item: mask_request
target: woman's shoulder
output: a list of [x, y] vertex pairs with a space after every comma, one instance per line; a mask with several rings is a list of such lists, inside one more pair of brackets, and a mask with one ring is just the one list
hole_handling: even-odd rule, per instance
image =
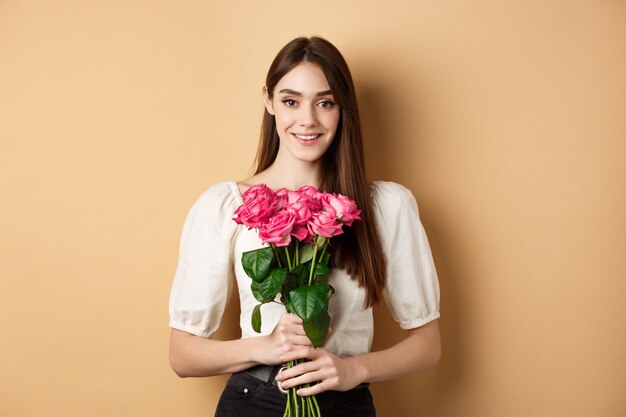
[[408, 188], [401, 184], [390, 181], [375, 181], [370, 184], [370, 192], [374, 202], [379, 205], [389, 205], [396, 206], [396, 205], [408, 202], [415, 201], [413, 194]]
[[221, 181], [208, 186], [197, 199], [192, 210], [198, 211], [212, 217], [217, 220], [222, 218], [229, 219], [234, 211], [241, 203], [241, 195], [238, 187], [236, 181]]
[[235, 210], [241, 203], [241, 198], [235, 181], [222, 181], [211, 185], [206, 188], [195, 201], [188, 213], [185, 222], [182, 241], [186, 242], [190, 236], [194, 236], [198, 238], [202, 241], [209, 241], [218, 235], [227, 238], [234, 234], [238, 225], [232, 219]]
[[236, 203], [242, 198], [236, 181], [221, 181], [210, 185], [204, 190], [198, 199], [198, 201], [207, 202], [227, 202]]

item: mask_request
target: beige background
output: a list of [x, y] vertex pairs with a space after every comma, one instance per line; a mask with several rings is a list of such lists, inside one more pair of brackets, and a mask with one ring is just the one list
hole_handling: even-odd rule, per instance
[[[260, 90], [267, 69], [278, 48], [297, 35], [322, 34], [344, 52], [354, 74], [364, 121], [371, 178], [402, 182], [415, 193], [430, 240], [441, 280], [443, 357], [437, 368], [425, 374], [373, 385], [380, 416], [493, 417], [616, 417], [626, 415], [626, 307], [623, 302], [626, 291], [626, 1], [616, 0], [574, 1], [324, 1], [320, 2], [98, 1], [0, 1], [0, 415], [9, 417], [42, 416], [211, 416], [224, 378], [178, 379], [167, 365], [167, 304], [183, 218], [199, 194], [214, 182], [247, 176], [255, 151], [262, 109]], [[403, 336], [384, 309], [377, 310], [375, 348], [389, 346]], [[229, 311], [221, 337], [237, 337], [235, 307]]]

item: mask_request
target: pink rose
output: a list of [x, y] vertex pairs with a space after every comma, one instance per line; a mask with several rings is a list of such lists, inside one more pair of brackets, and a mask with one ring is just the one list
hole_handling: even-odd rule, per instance
[[259, 238], [265, 243], [273, 243], [277, 246], [286, 246], [290, 244], [291, 240], [291, 235], [295, 222], [295, 218], [292, 213], [286, 210], [281, 210], [273, 216], [266, 222], [262, 224], [259, 230]]
[[311, 186], [304, 186], [299, 188], [296, 192], [305, 198], [302, 200], [306, 205], [313, 213], [322, 209], [322, 205], [319, 199], [323, 194], [316, 189], [315, 187]]
[[276, 191], [276, 195], [280, 198], [279, 208], [289, 207], [297, 203], [302, 199], [301, 195], [294, 191], [289, 190], [285, 188], [282, 188]]
[[233, 220], [239, 224], [243, 224], [249, 228], [258, 228], [272, 217], [276, 211], [278, 206], [279, 200], [275, 193], [264, 184], [260, 184], [251, 187], [242, 194], [243, 204], [235, 210]]
[[291, 235], [297, 239], [302, 242], [304, 242], [308, 241], [311, 236], [308, 229], [306, 224], [304, 225], [299, 225], [295, 224], [293, 228], [291, 234]]
[[284, 210], [288, 210], [295, 216], [297, 225], [305, 225], [311, 217], [313, 211], [317, 211], [321, 208], [321, 204], [317, 201], [306, 195], [285, 189], [281, 189], [276, 193], [281, 199], [281, 203], [278, 205]]
[[357, 207], [356, 203], [352, 200], [345, 196], [340, 194], [324, 194], [320, 199], [323, 206], [323, 210], [328, 211], [333, 211], [337, 219], [348, 226], [351, 226], [354, 220], [359, 220], [361, 219], [359, 215], [361, 211]]
[[252, 200], [256, 200], [260, 198], [263, 199], [270, 197], [275, 199], [276, 193], [272, 190], [265, 184], [257, 184], [248, 188], [242, 195], [242, 199], [244, 203]]
[[304, 195], [305, 195], [314, 199], [319, 199], [319, 198], [322, 194], [316, 187], [308, 185], [307, 185], [300, 187], [297, 191], [297, 193]]
[[312, 215], [311, 211], [308, 206], [309, 202], [309, 197], [305, 196], [293, 191], [283, 188], [275, 192], [280, 200], [279, 206], [282, 211], [286, 211], [292, 215], [295, 221], [294, 226], [291, 232], [291, 235], [300, 241], [306, 241], [309, 237], [309, 232], [306, 225]]
[[339, 222], [334, 212], [328, 211], [319, 211], [321, 212], [314, 213], [311, 219], [308, 223], [309, 232], [313, 235], [318, 235], [329, 238], [336, 235], [343, 233], [342, 227], [342, 223]]

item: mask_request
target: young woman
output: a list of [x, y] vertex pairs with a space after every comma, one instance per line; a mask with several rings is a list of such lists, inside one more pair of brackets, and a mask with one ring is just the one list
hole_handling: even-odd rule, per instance
[[[316, 394], [323, 416], [375, 416], [375, 411], [368, 387], [369, 382], [396, 378], [435, 366], [440, 356], [439, 329], [439, 288], [431, 254], [414, 199], [410, 191], [398, 184], [389, 182], [366, 183], [359, 117], [354, 87], [348, 67], [340, 52], [325, 39], [314, 37], [294, 39], [278, 53], [269, 70], [263, 92], [265, 109], [255, 175], [239, 182], [223, 182], [211, 186], [193, 206], [186, 220], [181, 240], [180, 257], [170, 299], [170, 364], [180, 377], [233, 373], [218, 403], [216, 416], [282, 416], [287, 398], [280, 390], [306, 383], [315, 383], [297, 393], [302, 396]], [[242, 252], [263, 246], [255, 232], [233, 222], [233, 212], [242, 202], [241, 193], [254, 184], [265, 184], [272, 189], [294, 189], [311, 184], [323, 191], [343, 194], [356, 201], [363, 218], [332, 239], [332, 271], [329, 279], [336, 291], [330, 302], [331, 332], [322, 348], [314, 349], [305, 334], [301, 320], [277, 303], [264, 304], [261, 336], [253, 331], [250, 322], [253, 307], [257, 304], [250, 290], [250, 279], [243, 270], [240, 261]], [[384, 350], [370, 353], [373, 332], [372, 307], [383, 297], [398, 325], [407, 331], [406, 339]], [[218, 327], [235, 280], [240, 296], [242, 339], [221, 341], [210, 338]], [[281, 363], [306, 357], [307, 362], [277, 374]]]

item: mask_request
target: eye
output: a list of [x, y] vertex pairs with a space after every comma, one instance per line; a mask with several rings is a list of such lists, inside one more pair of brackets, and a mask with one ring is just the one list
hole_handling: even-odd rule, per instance
[[335, 104], [333, 101], [328, 100], [324, 100], [320, 102], [319, 101], [318, 105], [323, 108], [328, 109], [332, 108]]
[[281, 101], [287, 106], [289, 107], [293, 107], [298, 103], [295, 100], [291, 99], [285, 99]]

